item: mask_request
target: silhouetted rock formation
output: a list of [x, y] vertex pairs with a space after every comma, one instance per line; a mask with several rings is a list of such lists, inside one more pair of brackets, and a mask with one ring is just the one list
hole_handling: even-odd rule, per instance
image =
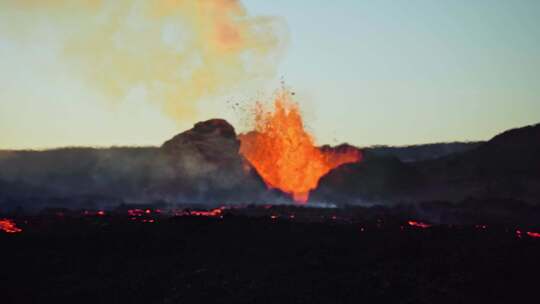
[[[268, 191], [261, 179], [238, 152], [240, 144], [233, 127], [224, 120], [215, 119], [198, 123], [191, 129], [179, 134], [159, 147], [94, 149], [90, 148], [67, 148], [42, 151], [0, 151], [0, 208], [18, 206], [28, 209], [52, 205], [60, 207], [107, 206], [123, 201], [148, 203], [158, 200], [173, 203], [227, 203], [274, 202], [283, 195], [278, 191]], [[320, 180], [320, 187], [311, 194], [311, 202], [321, 201], [339, 204], [450, 201], [460, 202], [470, 198], [482, 201], [493, 199], [540, 204], [540, 124], [507, 131], [486, 142], [465, 144], [442, 144], [397, 148], [369, 148], [362, 150], [364, 158], [360, 163], [343, 165], [330, 172]], [[348, 144], [335, 147], [323, 146], [321, 150], [344, 151], [357, 148]], [[443, 157], [431, 158], [442, 153]]]
[[419, 173], [412, 165], [401, 162], [397, 157], [383, 157], [375, 155], [371, 153], [364, 153], [364, 158], [361, 162], [357, 163], [343, 165], [335, 169], [330, 172], [320, 180], [318, 189], [314, 192], [312, 198], [316, 200], [329, 201], [340, 204], [351, 203], [359, 203], [364, 204], [379, 203], [393, 199], [403, 199], [410, 196], [412, 192], [416, 191], [417, 185], [420, 184], [422, 179]]
[[449, 143], [437, 143], [416, 145], [404, 146], [372, 146], [361, 149], [366, 152], [371, 153], [377, 156], [388, 156], [395, 157], [404, 162], [415, 162], [435, 159], [458, 153], [462, 153], [471, 150], [479, 146], [484, 142], [453, 142]]
[[[215, 169], [218, 167], [229, 167], [232, 169], [241, 168], [242, 160], [238, 154], [240, 143], [236, 136], [235, 130], [226, 120], [217, 119], [196, 123], [193, 128], [177, 135], [163, 144], [161, 150], [166, 154], [176, 159], [175, 166], [179, 166], [177, 168], [189, 174]], [[202, 163], [206, 164], [201, 167], [194, 166]], [[206, 165], [214, 166], [210, 169]]]
[[89, 206], [108, 206], [110, 202], [117, 203], [122, 200], [136, 202], [151, 202], [155, 200], [165, 200], [171, 203], [200, 203], [253, 202], [269, 193], [255, 171], [246, 164], [238, 153], [239, 145], [234, 128], [225, 121], [216, 119], [198, 123], [192, 129], [179, 134], [158, 148], [111, 148], [105, 149], [83, 148], [66, 148], [41, 151], [0, 151], [0, 209], [4, 207], [23, 206], [40, 208], [46, 205], [78, 208], [85, 204]]
[[164, 195], [173, 198], [204, 202], [213, 201], [227, 201], [234, 200], [238, 202], [249, 202], [256, 199], [266, 191], [264, 185], [255, 171], [251, 169], [239, 154], [240, 143], [232, 126], [224, 120], [218, 119], [213, 119], [195, 124], [193, 128], [177, 135], [162, 145], [161, 150], [165, 163], [161, 164], [165, 168], [162, 172], [170, 172], [165, 178], [158, 178], [158, 183], [152, 188], [151, 192], [158, 195]]
[[540, 124], [510, 130], [498, 135], [478, 148], [455, 158], [459, 162], [464, 163], [468, 161], [476, 167], [474, 173], [481, 176], [483, 175], [511, 177], [516, 176], [523, 177], [540, 178]]
[[321, 179], [319, 187], [312, 196], [312, 200], [323, 200], [338, 203], [359, 203], [364, 204], [375, 203], [429, 201], [437, 200], [459, 202], [470, 197], [480, 199], [513, 199], [535, 204], [540, 204], [540, 124], [507, 131], [484, 143], [476, 143], [459, 147], [462, 151], [439, 158], [413, 162], [404, 162], [392, 155], [393, 151], [380, 152], [372, 149], [364, 150], [365, 159], [360, 163], [344, 165], [333, 170]]
[[496, 136], [475, 149], [462, 153], [450, 155], [440, 159], [418, 163], [416, 166], [430, 182], [425, 193], [429, 197], [439, 199], [462, 199], [469, 196], [476, 197], [484, 197], [521, 199], [533, 203], [540, 203], [540, 124], [510, 130]]

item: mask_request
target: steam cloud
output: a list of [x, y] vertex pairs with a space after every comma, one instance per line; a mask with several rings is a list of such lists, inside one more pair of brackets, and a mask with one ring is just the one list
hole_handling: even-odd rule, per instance
[[53, 31], [73, 73], [114, 100], [119, 100], [133, 89], [143, 90], [148, 100], [158, 104], [168, 116], [178, 120], [195, 115], [195, 103], [202, 99], [226, 93], [239, 86], [259, 80], [263, 80], [274, 74], [275, 63], [284, 44], [285, 39], [282, 23], [274, 17], [250, 17], [240, 2], [236, 0], [154, 0], [150, 1], [140, 0], [8, 0], [0, 2], [0, 21], [4, 19], [10, 27], [6, 27], [0, 22], [0, 33], [16, 40], [33, 37], [44, 31]]

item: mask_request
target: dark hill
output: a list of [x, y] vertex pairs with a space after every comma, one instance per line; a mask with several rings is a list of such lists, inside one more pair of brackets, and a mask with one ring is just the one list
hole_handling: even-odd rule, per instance
[[270, 195], [255, 171], [251, 170], [238, 153], [239, 145], [234, 128], [225, 121], [216, 119], [198, 123], [191, 129], [177, 135], [159, 147], [118, 147], [104, 149], [88, 148], [67, 148], [39, 151], [0, 151], [0, 209], [20, 205], [30, 210], [32, 206], [55, 205], [69, 207], [87, 204], [94, 206], [108, 206], [110, 202], [116, 203], [120, 201], [137, 202], [167, 201], [172, 204], [189, 203], [241, 203], [257, 201], [261, 196]]
[[380, 156], [366, 151], [362, 162], [343, 165], [335, 169], [330, 172], [320, 180], [318, 189], [314, 192], [312, 198], [316, 200], [335, 202], [340, 204], [349, 203], [360, 203], [367, 204], [390, 200], [403, 199], [417, 191], [418, 185], [422, 183], [422, 177], [414, 166], [400, 161], [397, 157], [387, 156]]
[[470, 196], [477, 197], [487, 197], [523, 199], [532, 203], [540, 203], [540, 124], [514, 129], [502, 133], [472, 150], [447, 156], [439, 159], [419, 163], [415, 166], [430, 180], [429, 187], [431, 194], [437, 193], [436, 198], [449, 198]]
[[457, 153], [462, 153], [476, 148], [482, 144], [482, 142], [451, 142], [449, 143], [438, 143], [402, 146], [387, 146], [381, 145], [362, 148], [363, 151], [371, 153], [377, 156], [397, 157], [400, 161], [408, 163], [436, 159]]
[[[107, 205], [107, 201], [116, 202], [123, 200], [129, 202], [163, 200], [174, 203], [193, 202], [234, 203], [274, 201], [281, 195], [268, 191], [257, 174], [238, 154], [239, 143], [234, 128], [224, 120], [216, 119], [198, 123], [191, 129], [179, 134], [159, 147], [117, 147], [104, 149], [86, 148], [68, 148], [40, 151], [0, 151], [0, 206], [33, 205], [59, 203], [94, 200], [93, 205]], [[540, 204], [540, 124], [506, 131], [483, 143], [458, 143], [397, 147], [375, 147], [363, 149], [364, 159], [361, 163], [345, 165], [337, 168], [321, 179], [319, 188], [311, 196], [312, 200], [336, 203], [379, 203], [405, 201], [462, 201], [467, 198], [482, 199], [510, 199]], [[322, 147], [322, 149], [350, 149], [355, 147], [344, 145], [337, 147]]]
[[365, 159], [360, 163], [344, 165], [333, 170], [321, 179], [319, 188], [313, 193], [312, 199], [339, 203], [359, 203], [363, 204], [389, 202], [448, 201], [459, 202], [468, 198], [483, 199], [505, 199], [520, 200], [535, 204], [540, 204], [540, 124], [503, 132], [484, 143], [475, 143], [453, 146], [458, 152], [431, 159], [434, 150], [442, 153], [441, 145], [415, 149], [422, 152], [416, 155], [410, 151], [416, 150], [405, 147], [402, 151], [389, 149], [377, 150], [372, 148], [364, 150]]
[[232, 126], [224, 120], [218, 119], [214, 119], [197, 123], [193, 128], [177, 135], [170, 140], [164, 143], [160, 150], [163, 168], [167, 175], [156, 178], [149, 191], [153, 196], [166, 196], [171, 200], [180, 199], [191, 202], [231, 202], [242, 203], [254, 201], [266, 192], [266, 188], [258, 175], [239, 154], [240, 143]]

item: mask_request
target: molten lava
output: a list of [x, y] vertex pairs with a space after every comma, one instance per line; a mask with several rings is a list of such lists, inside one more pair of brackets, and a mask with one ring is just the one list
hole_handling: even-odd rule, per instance
[[409, 221], [407, 222], [409, 226], [419, 228], [425, 229], [431, 227], [431, 226], [432, 225], [421, 222], [415, 221]]
[[321, 177], [333, 169], [343, 164], [361, 161], [362, 156], [359, 150], [352, 148], [336, 150], [328, 149], [322, 150], [316, 147], [313, 137], [305, 130], [302, 117], [298, 105], [290, 99], [290, 93], [285, 90], [278, 94], [274, 102], [274, 111], [265, 111], [261, 103], [257, 103], [255, 115], [255, 129], [249, 133], [240, 135], [241, 145], [240, 152], [256, 170], [269, 188], [276, 188], [293, 196], [294, 200], [300, 203], [307, 202], [310, 191], [316, 188]]
[[189, 214], [191, 216], [212, 217], [217, 217], [222, 215], [222, 209], [218, 208], [207, 211], [190, 211]]
[[216, 208], [209, 210], [185, 210], [174, 212], [175, 216], [186, 216], [205, 217], [222, 217], [223, 215], [223, 211], [227, 208], [223, 206], [222, 207]]
[[18, 228], [14, 222], [13, 220], [7, 219], [0, 219], [0, 230], [5, 232], [8, 233], [18, 233], [22, 232], [22, 229]]
[[527, 234], [529, 237], [536, 238], [540, 238], [540, 233], [536, 232], [527, 232]]

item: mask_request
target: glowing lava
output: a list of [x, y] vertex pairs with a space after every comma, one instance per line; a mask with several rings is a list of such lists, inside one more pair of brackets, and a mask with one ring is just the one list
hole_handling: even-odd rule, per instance
[[189, 214], [191, 216], [214, 217], [217, 217], [222, 215], [222, 209], [218, 208], [207, 211], [190, 211]]
[[527, 234], [529, 237], [536, 238], [540, 238], [540, 233], [536, 232], [527, 232]]
[[409, 226], [425, 229], [431, 227], [431, 225], [422, 222], [414, 221], [409, 221], [407, 222]]
[[14, 222], [13, 220], [7, 219], [0, 219], [0, 230], [1, 230], [7, 233], [18, 233], [22, 232], [22, 229], [18, 228]]
[[223, 206], [221, 207], [209, 210], [183, 210], [175, 213], [176, 216], [186, 216], [205, 217], [222, 217], [223, 215], [223, 211], [227, 208]]
[[313, 137], [304, 129], [303, 121], [298, 104], [292, 101], [289, 92], [285, 90], [276, 95], [273, 111], [265, 111], [261, 103], [257, 103], [255, 115], [255, 129], [249, 133], [240, 135], [241, 145], [240, 152], [256, 170], [269, 188], [276, 188], [293, 196], [294, 200], [300, 203], [306, 203], [309, 197], [309, 192], [318, 186], [319, 179], [333, 169], [343, 164], [357, 162], [362, 158], [360, 151], [354, 148], [336, 149], [326, 149], [322, 150], [316, 147]]

